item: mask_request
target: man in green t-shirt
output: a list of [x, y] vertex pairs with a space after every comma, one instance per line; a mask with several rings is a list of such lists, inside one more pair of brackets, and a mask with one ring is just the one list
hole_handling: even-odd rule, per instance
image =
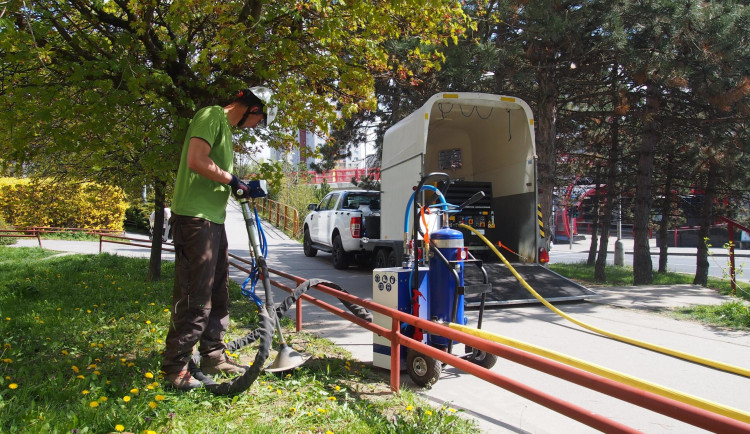
[[251, 128], [272, 122], [276, 109], [268, 105], [272, 94], [269, 88], [256, 87], [243, 91], [227, 106], [210, 106], [199, 110], [191, 121], [184, 141], [171, 209], [176, 266], [170, 325], [161, 367], [168, 381], [177, 389], [188, 390], [199, 387], [203, 384], [191, 376], [187, 367], [196, 343], [201, 356], [201, 370], [209, 375], [242, 373], [246, 368], [226, 357], [223, 339], [228, 322], [228, 245], [224, 225], [227, 203], [231, 193], [243, 198], [248, 192], [248, 187], [233, 174], [233, 156], [232, 127]]

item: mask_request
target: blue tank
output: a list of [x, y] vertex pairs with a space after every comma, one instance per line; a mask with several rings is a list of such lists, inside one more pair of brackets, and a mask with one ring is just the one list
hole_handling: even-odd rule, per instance
[[[453, 317], [453, 302], [457, 287], [463, 286], [464, 268], [463, 262], [454, 263], [460, 282], [456, 282], [453, 271], [431, 252], [429, 267], [429, 292], [430, 318], [460, 324], [467, 324], [464, 315], [464, 295], [459, 295], [458, 300], [455, 321]], [[462, 232], [448, 228], [443, 228], [429, 234], [430, 238], [438, 249], [448, 261], [457, 261], [459, 253], [464, 247]], [[430, 335], [430, 343], [434, 346], [449, 346], [450, 340], [440, 336]]]

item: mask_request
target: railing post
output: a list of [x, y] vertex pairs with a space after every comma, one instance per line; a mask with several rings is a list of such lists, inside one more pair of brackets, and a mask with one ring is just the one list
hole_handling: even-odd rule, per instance
[[296, 331], [299, 332], [302, 330], [302, 299], [301, 297], [296, 300], [296, 310], [295, 314], [296, 326]]
[[392, 334], [391, 343], [391, 364], [390, 387], [393, 392], [398, 393], [400, 388], [400, 352], [401, 348], [400, 341], [400, 322], [397, 318], [392, 318], [392, 326], [391, 330]]
[[728, 225], [729, 248], [730, 268], [730, 274], [732, 295], [736, 297], [735, 267], [735, 258], [734, 227], [733, 223], [729, 222]]
[[295, 209], [293, 209], [293, 216], [294, 220], [293, 229], [293, 234], [295, 238], [298, 236], [299, 228], [299, 222], [298, 211]]
[[288, 229], [288, 205], [285, 205], [284, 208], [284, 231], [287, 231]]
[[102, 246], [103, 242], [102, 240], [103, 236], [101, 233], [99, 236], [99, 252], [101, 255], [102, 251]]

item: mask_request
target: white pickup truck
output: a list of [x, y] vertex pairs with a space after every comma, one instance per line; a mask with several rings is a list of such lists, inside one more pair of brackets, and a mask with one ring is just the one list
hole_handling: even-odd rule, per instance
[[[352, 259], [365, 260], [369, 259], [370, 253], [363, 248], [362, 239], [368, 236], [366, 223], [372, 217], [380, 217], [380, 193], [376, 191], [352, 190], [342, 190], [329, 193], [320, 203], [307, 205], [310, 211], [304, 222], [304, 240], [303, 245], [305, 255], [309, 257], [316, 256], [318, 250], [332, 253], [334, 268], [343, 269], [348, 267]], [[376, 225], [372, 224], [369, 232], [379, 229], [379, 220]], [[377, 238], [377, 234], [372, 233], [373, 237]]]

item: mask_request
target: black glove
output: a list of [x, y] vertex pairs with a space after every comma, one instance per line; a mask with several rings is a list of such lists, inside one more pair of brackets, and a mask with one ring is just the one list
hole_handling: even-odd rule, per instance
[[249, 187], [242, 181], [234, 175], [232, 175], [232, 179], [228, 184], [231, 188], [232, 193], [238, 198], [243, 198], [249, 196]]

